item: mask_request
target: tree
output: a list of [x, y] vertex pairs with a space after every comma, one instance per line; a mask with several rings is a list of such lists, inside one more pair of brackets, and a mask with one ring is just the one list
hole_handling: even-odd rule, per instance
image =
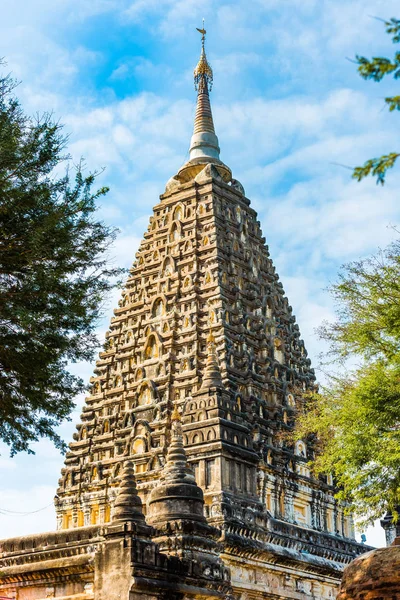
[[[363, 79], [370, 79], [378, 82], [388, 75], [392, 75], [396, 79], [400, 79], [400, 52], [396, 52], [393, 60], [383, 57], [374, 57], [370, 60], [362, 56], [356, 56], [356, 60], [358, 64], [358, 71]], [[370, 174], [377, 177], [377, 183], [384, 184], [387, 170], [394, 166], [400, 154], [399, 152], [389, 152], [391, 153], [366, 161], [362, 166], [354, 168], [353, 177], [359, 181]], [[400, 43], [400, 20], [392, 18], [388, 21], [383, 21], [385, 25], [386, 31], [392, 38], [393, 43]], [[389, 108], [389, 111], [400, 110], [400, 96], [391, 96], [385, 98], [385, 102]]]
[[[31, 443], [43, 437], [50, 438], [59, 449], [64, 450], [65, 446], [55, 429], [71, 412], [76, 394], [84, 389], [82, 380], [69, 372], [68, 363], [91, 359], [97, 346], [95, 330], [105, 296], [114, 285], [120, 270], [109, 266], [105, 255], [117, 232], [95, 219], [96, 201], [109, 190], [105, 187], [92, 191], [97, 173], [84, 175], [82, 164], [69, 169], [65, 151], [67, 139], [62, 132], [62, 127], [48, 113], [34, 119], [25, 115], [14, 93], [16, 83], [8, 76], [0, 79], [0, 437], [10, 448], [11, 456], [20, 451], [32, 452]], [[58, 175], [65, 164], [64, 174]]]
[[295, 438], [313, 437], [316, 447], [316, 457], [312, 465], [316, 473], [332, 473], [335, 477], [339, 492], [338, 497], [348, 502], [350, 510], [366, 523], [371, 522], [387, 511], [396, 515], [400, 501], [400, 241], [396, 241], [385, 250], [368, 259], [358, 261], [344, 267], [337, 282], [331, 289], [337, 308], [337, 321], [332, 324], [323, 324], [319, 335], [330, 344], [330, 357], [341, 364], [349, 358], [358, 361], [354, 368], [342, 375], [330, 376], [327, 384], [321, 391], [306, 398], [304, 409], [297, 417]]

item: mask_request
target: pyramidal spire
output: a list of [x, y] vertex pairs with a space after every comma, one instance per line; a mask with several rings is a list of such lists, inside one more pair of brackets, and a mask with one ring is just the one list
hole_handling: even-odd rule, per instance
[[165, 468], [163, 475], [165, 480], [181, 482], [195, 482], [194, 474], [188, 465], [186, 454], [184, 449], [181, 419], [180, 414], [176, 407], [175, 407], [171, 417], [171, 440], [167, 455]]
[[215, 343], [215, 339], [211, 331], [207, 339], [208, 353], [207, 360], [205, 368], [204, 373], [203, 379], [201, 387], [201, 391], [208, 389], [212, 387], [223, 387], [222, 380], [217, 357], [216, 352]]
[[150, 524], [160, 528], [173, 521], [185, 519], [193, 521], [206, 522], [203, 512], [204, 500], [202, 491], [195, 481], [194, 473], [189, 466], [183, 442], [182, 424], [179, 412], [176, 407], [172, 414], [171, 425], [171, 439], [164, 468], [159, 481], [150, 493], [147, 518]]
[[134, 521], [145, 525], [145, 519], [142, 510], [142, 504], [137, 491], [133, 463], [130, 461], [126, 461], [122, 471], [121, 482], [114, 505], [113, 516], [112, 520], [114, 523], [120, 521]]

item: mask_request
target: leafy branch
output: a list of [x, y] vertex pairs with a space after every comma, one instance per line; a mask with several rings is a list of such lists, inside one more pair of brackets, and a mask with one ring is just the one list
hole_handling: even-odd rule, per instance
[[[358, 64], [358, 72], [363, 79], [379, 82], [387, 75], [392, 75], [397, 80], [400, 76], [400, 52], [396, 52], [392, 61], [385, 57], [373, 57], [369, 59], [363, 56], [356, 55], [356, 61]], [[393, 168], [400, 153], [392, 152], [380, 157], [371, 159], [367, 161], [361, 166], [355, 167], [353, 171], [353, 178], [359, 181], [370, 175], [376, 177], [376, 183], [384, 186], [387, 170]], [[392, 43], [400, 43], [400, 20], [392, 18], [388, 21], [383, 21], [386, 29], [386, 33], [392, 36]], [[396, 110], [400, 110], [400, 96], [390, 96], [385, 98], [385, 102], [390, 112]]]
[[366, 161], [364, 165], [354, 168], [352, 177], [358, 181], [360, 181], [369, 175], [376, 176], [378, 184], [384, 185], [386, 173], [388, 169], [393, 168], [400, 153], [391, 153], [386, 155]]

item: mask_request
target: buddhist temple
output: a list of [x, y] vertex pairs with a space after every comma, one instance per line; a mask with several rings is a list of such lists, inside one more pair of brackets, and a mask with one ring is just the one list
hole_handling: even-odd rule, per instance
[[57, 531], [0, 541], [0, 596], [20, 600], [54, 598], [65, 600], [270, 599], [334, 599], [345, 566], [369, 548], [356, 542], [352, 518], [334, 496], [335, 490], [331, 476], [315, 478], [307, 466], [315, 451], [310, 441], [301, 441], [292, 446], [281, 433], [290, 430], [305, 393], [315, 389], [315, 375], [292, 310], [275, 269], [256, 215], [242, 185], [221, 158], [210, 102], [213, 73], [206, 55], [204, 25], [201, 34], [201, 57], [194, 71], [197, 104], [188, 161], [170, 178], [153, 211], [108, 330], [105, 345], [98, 358], [80, 420], [67, 453], [55, 497]]

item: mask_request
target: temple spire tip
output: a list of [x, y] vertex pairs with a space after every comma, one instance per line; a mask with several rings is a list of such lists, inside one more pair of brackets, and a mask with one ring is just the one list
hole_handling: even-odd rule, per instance
[[219, 172], [224, 181], [229, 182], [233, 178], [230, 169], [220, 159], [220, 151], [218, 138], [215, 132], [209, 94], [213, 84], [213, 72], [206, 55], [205, 46], [205, 41], [206, 31], [203, 20], [203, 28], [196, 28], [201, 35], [201, 51], [200, 58], [194, 70], [194, 85], [197, 92], [197, 101], [193, 132], [191, 139], [189, 151], [189, 159], [178, 172], [177, 176], [178, 180], [182, 182], [192, 180], [209, 163], [216, 165]]
[[213, 82], [213, 72], [211, 67], [208, 62], [205, 50], [205, 39], [206, 31], [204, 27], [204, 18], [203, 21], [203, 29], [196, 28], [202, 35], [201, 41], [202, 45], [200, 58], [194, 70], [194, 79], [195, 89], [199, 91], [211, 91]]
[[205, 48], [205, 38], [206, 32], [203, 21], [203, 29], [196, 28], [202, 35], [202, 44], [200, 58], [194, 70], [194, 84], [198, 94], [194, 127], [190, 150], [190, 159], [203, 158], [219, 159], [219, 148], [218, 139], [215, 132], [210, 102], [209, 95], [213, 82], [213, 72], [206, 55]]

